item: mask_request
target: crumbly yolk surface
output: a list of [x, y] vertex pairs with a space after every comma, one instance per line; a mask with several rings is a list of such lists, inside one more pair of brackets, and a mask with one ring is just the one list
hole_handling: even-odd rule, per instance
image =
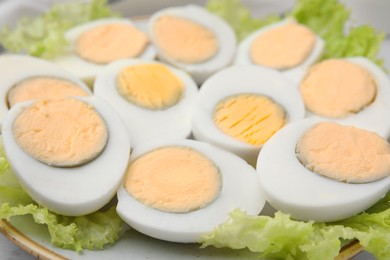
[[162, 64], [156, 64], [143, 64], [126, 67], [117, 75], [117, 89], [121, 96], [135, 104], [150, 109], [164, 109], [176, 104], [180, 99], [184, 90], [184, 84], [176, 75], [172, 73], [168, 67]]
[[261, 95], [244, 94], [240, 95], [229, 97], [217, 104], [214, 114], [214, 121], [217, 127], [226, 134], [249, 144], [258, 145], [262, 145], [277, 131], [285, 125], [285, 112], [282, 107], [269, 98]]
[[144, 51], [149, 42], [147, 35], [133, 26], [127, 24], [115, 23], [98, 26], [85, 32], [77, 39], [76, 46], [76, 53], [82, 58], [89, 61], [100, 64], [105, 64], [119, 59], [137, 57]]
[[24, 80], [18, 83], [8, 91], [8, 103], [10, 107], [19, 102], [38, 99], [56, 99], [73, 96], [85, 96], [90, 95], [79, 86], [69, 81], [63, 79], [51, 77], [32, 77]]
[[312, 171], [327, 177], [341, 181], [355, 183], [362, 183], [374, 181], [390, 175], [390, 146], [388, 142], [375, 133], [350, 126], [344, 126], [334, 123], [319, 123], [307, 131], [299, 141], [296, 148], [297, 157], [304, 166]]
[[304, 62], [311, 53], [316, 43], [316, 35], [306, 27], [292, 22], [267, 31], [258, 36], [253, 42], [250, 49], [250, 56], [252, 61], [256, 64], [277, 69], [286, 69], [295, 67]]
[[84, 164], [94, 159], [103, 151], [108, 139], [108, 131], [104, 121], [93, 107], [81, 101], [69, 98], [70, 99], [46, 100], [40, 100], [23, 110], [16, 118], [13, 125], [13, 133], [16, 143], [26, 152], [39, 161], [52, 166], [65, 167], [70, 167]]
[[343, 60], [331, 59], [322, 62], [312, 67], [300, 85], [300, 91], [307, 109], [315, 114], [327, 117], [336, 118], [344, 117], [360, 111], [374, 101], [376, 94], [376, 82], [368, 70], [357, 64]]
[[156, 20], [154, 27], [155, 38], [157, 44], [164, 54], [174, 60], [186, 63], [199, 63], [207, 60], [213, 57], [217, 53], [218, 47], [218, 42], [214, 32], [199, 24], [188, 19], [170, 15], [164, 15]]
[[137, 200], [148, 206], [162, 211], [182, 213], [196, 210], [205, 207], [217, 198], [221, 189], [221, 177], [218, 169], [211, 160], [201, 153], [188, 147], [172, 146], [157, 149], [143, 155], [130, 164], [126, 174], [125, 185], [126, 190]]

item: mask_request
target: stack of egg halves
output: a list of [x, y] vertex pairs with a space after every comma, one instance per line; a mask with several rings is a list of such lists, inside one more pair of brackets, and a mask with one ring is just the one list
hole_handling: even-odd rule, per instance
[[[117, 192], [118, 199], [117, 211], [126, 223], [141, 232], [156, 238], [178, 242], [198, 242], [203, 234], [212, 230], [228, 218], [229, 211], [239, 208], [254, 216], [261, 212], [266, 200], [275, 208], [305, 220], [333, 221], [359, 213], [374, 203], [389, 190], [390, 180], [390, 147], [384, 138], [390, 137], [390, 120], [385, 120], [385, 115], [390, 113], [390, 80], [376, 65], [364, 58], [333, 59], [319, 62], [325, 43], [309, 29], [292, 20], [285, 20], [254, 32], [238, 45], [233, 29], [223, 20], [200, 7], [191, 5], [164, 9], [154, 14], [146, 22], [115, 18], [96, 21], [73, 28], [65, 35], [71, 44], [66, 54], [49, 62], [20, 55], [5, 55], [0, 58], [0, 68], [4, 68], [0, 91], [2, 98], [0, 113], [4, 146], [10, 163], [25, 189], [34, 200], [56, 213], [75, 216], [96, 211], [109, 202]], [[353, 159], [367, 157], [374, 165], [361, 164], [355, 172], [346, 167]], [[335, 145], [341, 140], [348, 140], [349, 147]], [[359, 172], [361, 168], [374, 169], [373, 173]], [[25, 64], [22, 70], [17, 64]]]

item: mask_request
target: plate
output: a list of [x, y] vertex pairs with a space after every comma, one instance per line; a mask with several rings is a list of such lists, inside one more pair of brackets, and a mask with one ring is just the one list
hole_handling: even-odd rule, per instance
[[[200, 249], [198, 244], [182, 244], [163, 241], [148, 237], [130, 228], [126, 228], [118, 242], [101, 250], [92, 251], [86, 250], [80, 253], [51, 246], [50, 239], [46, 226], [36, 225], [30, 216], [14, 217], [11, 222], [5, 221], [0, 221], [0, 232], [19, 248], [9, 248], [6, 244], [2, 243], [4, 239], [0, 237], [0, 249], [6, 248], [5, 256], [2, 250], [2, 257], [6, 257], [6, 259], [22, 259], [29, 259], [30, 255], [40, 259], [80, 259], [84, 260], [91, 259], [176, 259], [259, 259], [257, 254], [249, 252], [249, 250], [233, 250], [225, 248], [221, 249], [210, 247], [204, 249]], [[204, 4], [205, 1], [200, 0], [190, 1], [177, 1], [179, 0], [165, 1], [151, 0], [147, 1], [113, 1], [112, 8], [124, 14], [124, 16], [146, 15], [163, 7], [169, 5], [171, 6], [180, 4], [193, 3]], [[339, 255], [336, 259], [349, 259], [359, 254], [356, 258], [363, 259], [371, 258], [371, 255], [365, 253], [361, 254], [362, 249], [358, 242], [354, 241], [343, 247]], [[266, 7], [274, 13], [277, 12], [282, 13], [288, 8], [290, 8], [293, 1], [287, 0], [283, 0], [275, 1], [271, 7], [269, 0], [263, 0]], [[388, 37], [382, 46], [380, 55], [384, 58], [387, 68], [390, 68], [390, 38]], [[267, 203], [262, 214], [270, 215], [275, 211]], [[248, 2], [258, 8], [259, 2], [245, 0], [242, 2]], [[22, 253], [20, 249], [26, 251], [29, 255], [18, 256]]]

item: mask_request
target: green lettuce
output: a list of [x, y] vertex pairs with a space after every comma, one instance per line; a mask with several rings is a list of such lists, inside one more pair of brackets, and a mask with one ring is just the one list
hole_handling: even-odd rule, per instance
[[115, 205], [108, 209], [95, 212], [88, 215], [75, 217], [62, 216], [49, 211], [47, 208], [37, 205], [27, 194], [20, 185], [15, 175], [12, 171], [5, 157], [2, 141], [0, 144], [0, 219], [10, 220], [13, 216], [32, 215], [35, 223], [47, 225], [52, 244], [59, 247], [79, 251], [86, 249], [102, 249], [105, 245], [113, 243], [119, 239], [123, 226], [123, 222], [116, 212]]
[[15, 53], [26, 53], [33, 56], [48, 58], [52, 58], [63, 52], [67, 48], [68, 43], [64, 36], [65, 31], [74, 26], [90, 21], [102, 18], [117, 16], [117, 14], [113, 13], [108, 6], [105, 0], [91, 0], [90, 2], [80, 1], [54, 4], [46, 13], [36, 17], [23, 17], [13, 29], [4, 27], [0, 33], [0, 43], [7, 51]]
[[325, 223], [309, 221], [308, 222], [295, 220], [291, 219], [290, 216], [279, 211], [275, 213], [275, 217], [263, 216], [251, 216], [240, 210], [236, 210], [231, 213], [229, 219], [220, 225], [213, 231], [204, 235], [201, 242], [203, 247], [212, 246], [219, 248], [226, 247], [237, 249], [248, 248], [250, 251], [258, 253], [260, 257], [283, 259], [334, 259], [339, 253], [344, 241], [348, 241], [357, 239], [363, 248], [374, 255], [379, 259], [390, 259], [390, 210], [388, 207], [390, 197], [389, 193], [386, 200], [382, 200], [375, 205], [372, 209], [379, 209], [387, 205], [387, 209], [376, 213], [369, 213], [370, 211], [349, 218], [342, 221], [331, 223]]

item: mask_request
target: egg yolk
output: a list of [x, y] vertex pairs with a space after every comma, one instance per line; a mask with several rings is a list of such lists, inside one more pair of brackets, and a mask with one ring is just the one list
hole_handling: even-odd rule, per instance
[[322, 62], [312, 67], [300, 85], [300, 91], [307, 109], [315, 114], [332, 118], [339, 118], [347, 116], [352, 113], [356, 113], [371, 103], [372, 103], [376, 95], [376, 82], [368, 70], [356, 64], [343, 60], [331, 59]]
[[85, 96], [90, 95], [79, 86], [69, 81], [63, 79], [51, 77], [33, 77], [24, 80], [20, 82], [13, 87], [8, 91], [8, 104], [10, 108], [15, 104], [19, 102], [38, 99], [56, 99], [65, 97], [70, 96]]
[[316, 41], [316, 35], [306, 27], [295, 23], [289, 23], [267, 31], [258, 36], [253, 42], [250, 49], [250, 56], [253, 63], [277, 69], [288, 69], [297, 66], [306, 60], [314, 48]]
[[126, 174], [125, 185], [126, 190], [137, 200], [150, 207], [163, 211], [181, 213], [197, 210], [206, 206], [216, 199], [220, 192], [221, 188], [221, 177], [218, 169], [211, 160], [201, 153], [188, 147], [172, 146], [157, 149], [143, 155], [130, 164]]
[[76, 53], [82, 58], [89, 61], [100, 64], [108, 63], [119, 59], [137, 57], [142, 53], [148, 44], [149, 40], [146, 34], [140, 31], [131, 25], [118, 23], [111, 23], [113, 24], [102, 25], [89, 30], [85, 32], [77, 39], [76, 46]]
[[216, 53], [218, 49], [218, 42], [214, 33], [214, 32], [199, 24], [187, 19], [175, 16], [165, 15], [157, 19], [154, 25], [155, 38], [158, 46], [165, 55], [176, 61], [187, 63], [197, 63], [205, 61], [213, 57]]
[[24, 109], [16, 118], [13, 125], [13, 133], [16, 143], [26, 152], [34, 158], [48, 165], [60, 167], [70, 167], [84, 164], [94, 159], [103, 151], [108, 139], [108, 131], [104, 121], [93, 107], [79, 100], [70, 99], [42, 100], [36, 101], [34, 104]]
[[375, 133], [350, 126], [344, 126], [334, 123], [319, 123], [307, 131], [299, 141], [296, 148], [297, 157], [302, 164], [311, 171], [336, 180], [354, 183], [362, 183], [374, 181], [390, 175], [390, 146], [388, 142]]
[[181, 98], [184, 88], [183, 82], [174, 75], [166, 65], [153, 63], [151, 64], [143, 64], [126, 67], [117, 75], [117, 89], [121, 96], [135, 104], [150, 109], [162, 109], [167, 108], [177, 103]]
[[285, 112], [283, 108], [268, 97], [250, 94], [241, 94], [243, 95], [232, 96], [223, 100], [216, 106], [214, 114], [214, 122], [219, 129], [228, 135], [249, 144], [256, 145], [264, 144], [274, 133], [284, 126], [285, 122]]

